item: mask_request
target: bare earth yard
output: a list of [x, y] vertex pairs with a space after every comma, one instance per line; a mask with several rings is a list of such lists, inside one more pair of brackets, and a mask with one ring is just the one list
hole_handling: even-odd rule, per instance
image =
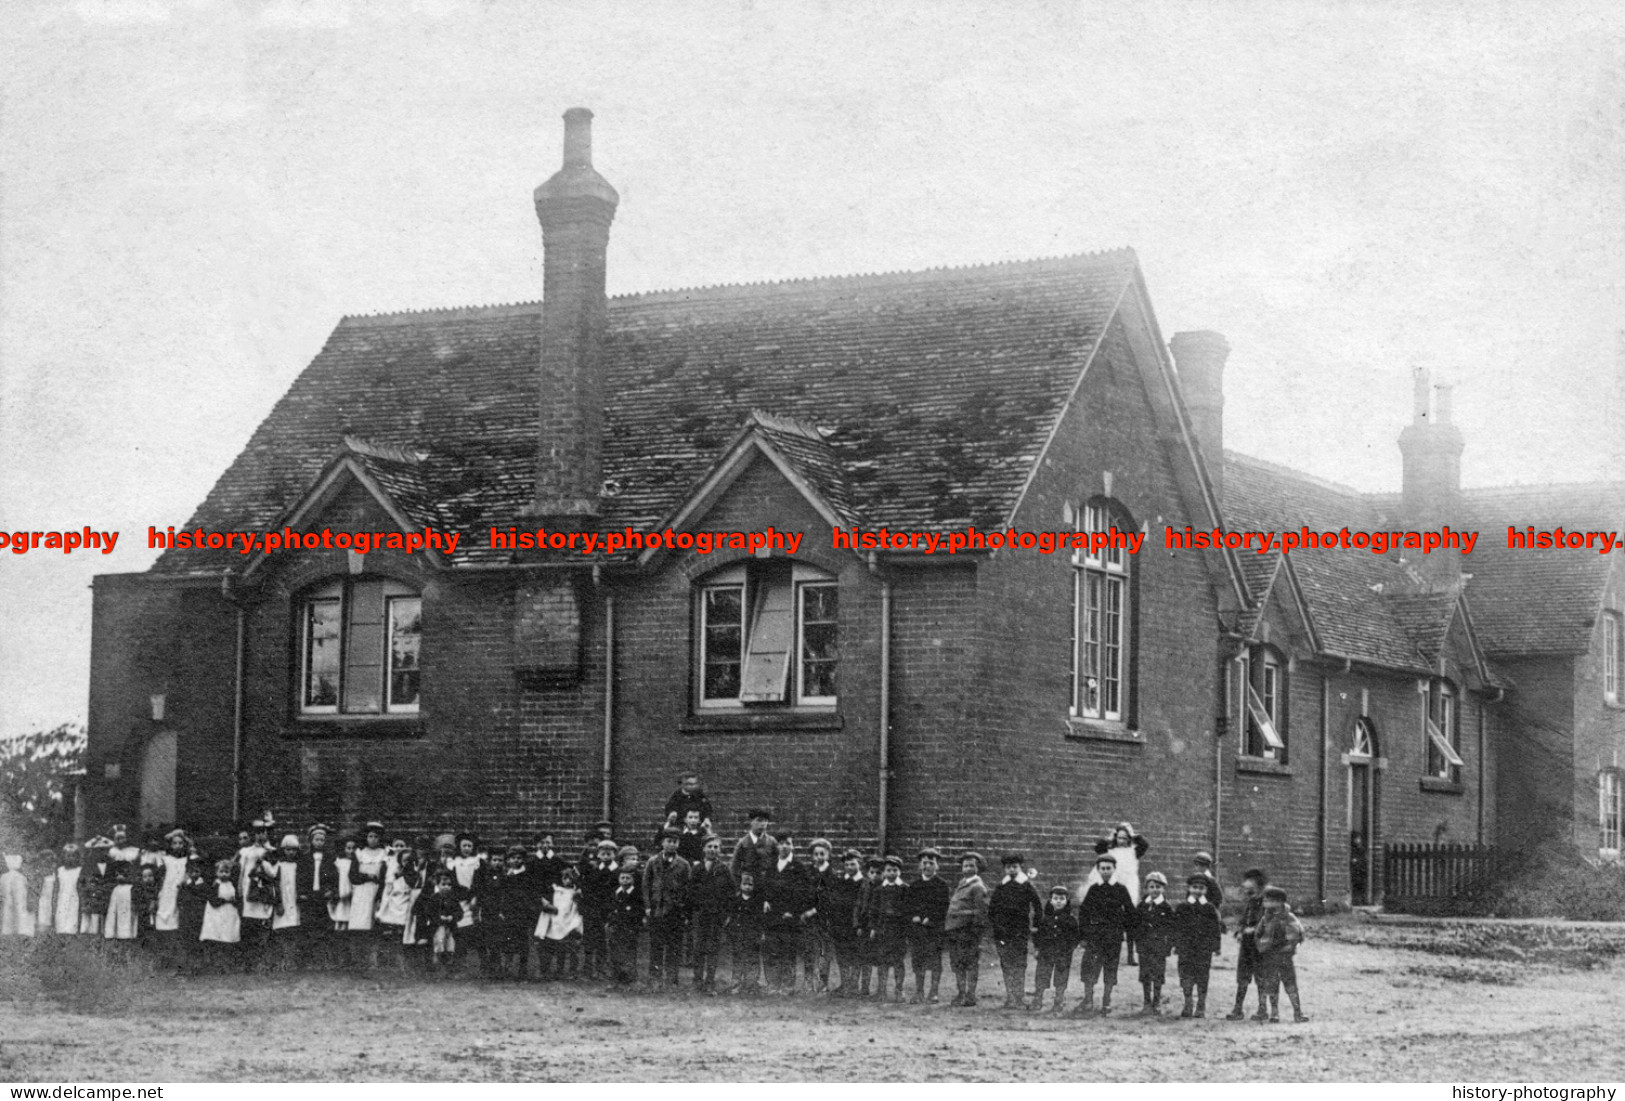
[[1270, 1025], [1224, 1022], [1234, 990], [1234, 942], [1216, 964], [1207, 1020], [1139, 1019], [1139, 989], [1129, 968], [1112, 1018], [1077, 1020], [999, 1011], [1002, 993], [992, 955], [984, 959], [983, 1003], [975, 1009], [858, 1003], [822, 998], [698, 998], [611, 990], [604, 986], [489, 984], [460, 978], [437, 982], [295, 974], [190, 978], [160, 976], [122, 983], [89, 1014], [66, 1011], [58, 998], [0, 993], [0, 1080], [20, 1082], [295, 1080], [430, 1081], [633, 1080], [1227, 1080], [1302, 1081], [1377, 1080], [1568, 1082], [1625, 1080], [1625, 1045], [1621, 1045], [1622, 972], [1613, 962], [1625, 933], [1597, 934], [1583, 951], [1555, 952], [1506, 945], [1470, 930], [1374, 925], [1340, 918], [1312, 921], [1298, 964], [1311, 1023]]

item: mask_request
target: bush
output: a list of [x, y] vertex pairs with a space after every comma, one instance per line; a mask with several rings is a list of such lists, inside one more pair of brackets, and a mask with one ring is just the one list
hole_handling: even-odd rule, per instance
[[1596, 866], [1589, 863], [1572, 850], [1565, 847], [1554, 847], [1532, 853], [1510, 870], [1495, 890], [1492, 901], [1493, 913], [1499, 917], [1548, 918], [1591, 921], [1625, 921], [1625, 869], [1617, 865]]

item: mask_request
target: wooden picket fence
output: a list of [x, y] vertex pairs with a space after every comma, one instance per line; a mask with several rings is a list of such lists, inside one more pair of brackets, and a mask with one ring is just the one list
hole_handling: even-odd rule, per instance
[[1498, 875], [1504, 870], [1503, 854], [1493, 846], [1466, 844], [1391, 843], [1384, 847], [1383, 909], [1406, 913], [1468, 915], [1487, 911]]

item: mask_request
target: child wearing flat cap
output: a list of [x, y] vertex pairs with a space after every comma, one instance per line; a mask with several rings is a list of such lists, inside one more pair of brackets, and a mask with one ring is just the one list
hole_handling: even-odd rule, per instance
[[1278, 886], [1272, 885], [1265, 888], [1263, 895], [1263, 914], [1258, 923], [1255, 939], [1258, 956], [1257, 973], [1262, 999], [1268, 1003], [1268, 1023], [1279, 1023], [1279, 990], [1284, 985], [1293, 1008], [1295, 1022], [1301, 1023], [1309, 1020], [1301, 1008], [1296, 978], [1294, 958], [1297, 947], [1303, 940], [1303, 926], [1288, 905], [1286, 891]]
[[1084, 998], [1073, 1014], [1080, 1017], [1094, 1010], [1094, 986], [1097, 980], [1103, 980], [1103, 993], [1099, 1012], [1103, 1015], [1110, 1013], [1112, 991], [1116, 984], [1119, 956], [1124, 938], [1139, 925], [1136, 906], [1127, 888], [1114, 880], [1117, 861], [1109, 851], [1097, 857], [1095, 871], [1098, 881], [1088, 887], [1079, 906], [1078, 917], [1083, 954], [1080, 966], [1080, 978], [1084, 988]]
[[951, 1004], [960, 1007], [975, 1007], [979, 977], [980, 947], [988, 922], [988, 891], [981, 877], [985, 862], [980, 854], [973, 851], [964, 854], [960, 860], [960, 878], [951, 896], [944, 926], [949, 945], [949, 953], [956, 980], [956, 996]]
[[1029, 939], [1043, 914], [1043, 901], [1024, 870], [1025, 858], [1021, 852], [1009, 852], [1002, 857], [1003, 877], [993, 889], [989, 899], [989, 918], [998, 955], [1006, 993], [1003, 1009], [1023, 1009]]
[[1193, 872], [1187, 879], [1187, 898], [1175, 908], [1172, 932], [1173, 946], [1178, 955], [1178, 973], [1183, 999], [1182, 1018], [1204, 1018], [1212, 959], [1221, 950], [1223, 925], [1217, 906], [1211, 901], [1206, 877], [1200, 872]]
[[1166, 978], [1166, 961], [1172, 947], [1174, 910], [1165, 898], [1166, 878], [1162, 873], [1153, 871], [1146, 876], [1138, 909], [1138, 966], [1143, 995], [1142, 1015], [1160, 1015], [1162, 1008], [1162, 991]]

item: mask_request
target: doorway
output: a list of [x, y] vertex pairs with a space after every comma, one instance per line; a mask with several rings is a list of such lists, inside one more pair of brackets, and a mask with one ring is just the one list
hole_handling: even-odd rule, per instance
[[1352, 906], [1374, 905], [1376, 897], [1375, 838], [1376, 772], [1374, 766], [1376, 755], [1374, 732], [1368, 719], [1362, 717], [1357, 719], [1353, 743], [1344, 759], [1349, 767], [1348, 800], [1349, 870]]

